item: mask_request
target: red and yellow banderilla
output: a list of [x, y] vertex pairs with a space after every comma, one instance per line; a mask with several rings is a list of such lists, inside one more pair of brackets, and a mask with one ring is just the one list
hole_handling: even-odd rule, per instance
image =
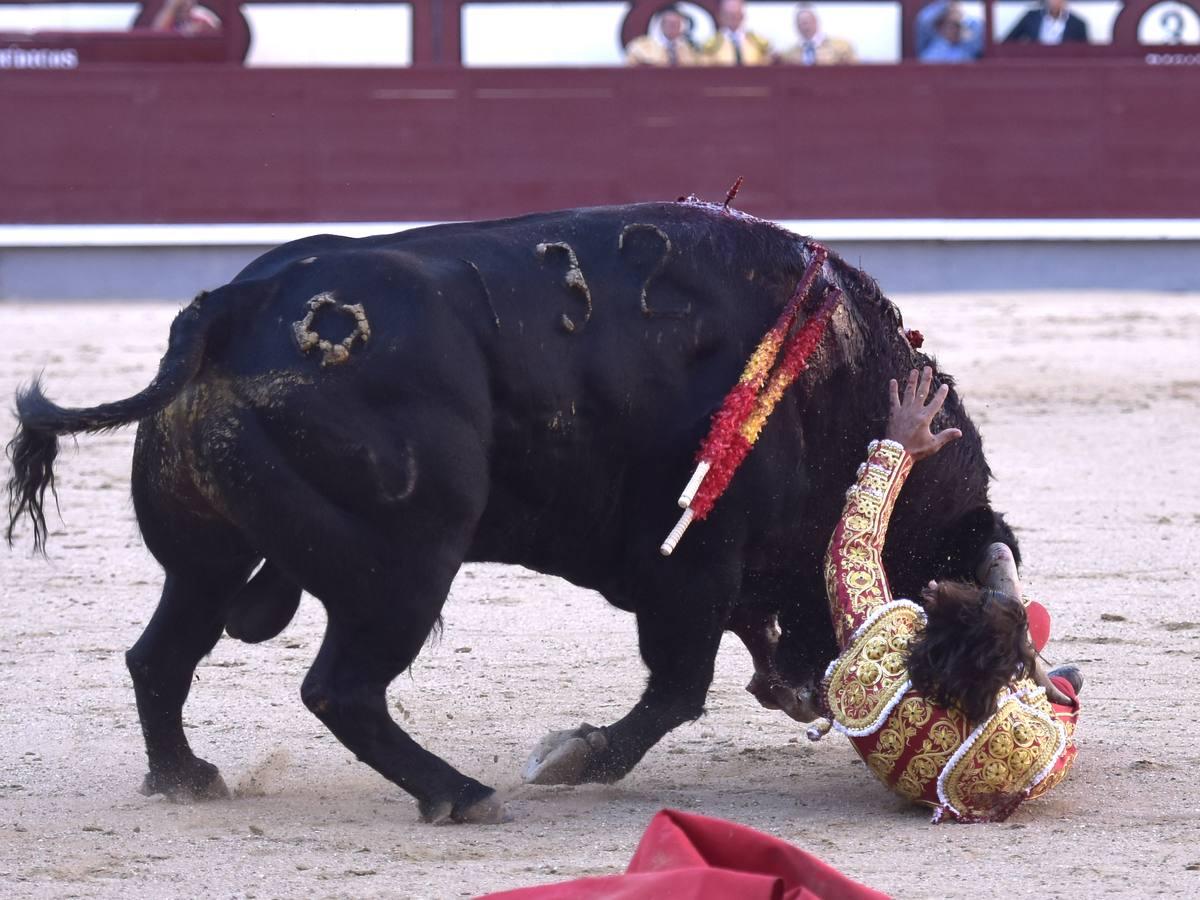
[[[790, 332], [827, 257], [827, 249], [814, 243], [812, 257], [801, 279], [777, 320], [755, 349], [737, 382], [714, 415], [709, 433], [698, 452], [698, 463], [677, 503], [685, 512], [659, 548], [664, 556], [670, 556], [692, 521], [706, 518], [757, 440], [763, 427], [785, 392], [807, 366], [808, 359], [820, 342], [828, 322], [842, 297], [841, 291], [835, 288], [827, 289], [820, 305], [797, 330]], [[782, 349], [783, 361], [775, 366]]]

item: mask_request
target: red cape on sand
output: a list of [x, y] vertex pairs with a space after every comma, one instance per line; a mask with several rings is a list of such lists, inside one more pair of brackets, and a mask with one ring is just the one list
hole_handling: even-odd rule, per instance
[[651, 821], [624, 875], [588, 878], [485, 895], [492, 900], [666, 900], [871, 900], [888, 900], [886, 895], [853, 881], [810, 854], [770, 835], [724, 820], [672, 810], [662, 810]]

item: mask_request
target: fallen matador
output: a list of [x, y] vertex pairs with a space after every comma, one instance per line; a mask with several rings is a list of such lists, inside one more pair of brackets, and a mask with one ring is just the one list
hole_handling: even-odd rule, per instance
[[[825, 561], [828, 598], [841, 652], [827, 670], [824, 695], [834, 728], [846, 734], [876, 776], [903, 797], [935, 807], [934, 820], [1002, 821], [1023, 801], [1041, 796], [1066, 776], [1075, 758], [1074, 736], [1082, 678], [1074, 667], [1041, 673], [1036, 658], [1049, 628], [1030, 639], [1029, 615], [1017, 596], [974, 584], [931, 581], [921, 593], [924, 608], [908, 600], [893, 600], [881, 559], [891, 512], [914, 462], [935, 453], [961, 435], [956, 428], [933, 435], [929, 427], [949, 392], [942, 386], [926, 406], [933, 373], [927, 368], [920, 376], [913, 370], [901, 398], [895, 379], [891, 383], [891, 414], [885, 440], [872, 443], [831, 539]], [[1056, 704], [1047, 698], [1047, 690], [1059, 692]]]

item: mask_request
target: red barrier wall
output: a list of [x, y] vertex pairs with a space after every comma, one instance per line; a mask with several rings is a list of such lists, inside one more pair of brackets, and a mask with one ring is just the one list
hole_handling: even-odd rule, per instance
[[76, 71], [8, 71], [0, 81], [0, 210], [5, 223], [71, 223], [434, 220], [500, 216], [533, 209], [674, 197], [692, 190], [718, 200], [737, 175], [747, 176], [738, 205], [766, 217], [1200, 217], [1200, 69], [1102, 59], [948, 67], [910, 65], [819, 69], [579, 70], [249, 70], [234, 66], [107, 67]]

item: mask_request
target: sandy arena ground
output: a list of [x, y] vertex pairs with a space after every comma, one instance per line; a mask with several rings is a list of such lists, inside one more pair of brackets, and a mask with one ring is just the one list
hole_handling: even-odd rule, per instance
[[[868, 884], [901, 897], [1200, 896], [1200, 730], [1195, 689], [1200, 670], [1200, 474], [1200, 296], [1057, 294], [901, 298], [901, 307], [960, 385], [998, 475], [993, 499], [1020, 529], [1028, 586], [1057, 613], [1050, 660], [1080, 662], [1087, 676], [1079, 761], [1070, 780], [1001, 826], [932, 827], [925, 811], [904, 806], [873, 781], [843, 739], [811, 745], [792, 721], [762, 709], [743, 690], [751, 663], [736, 640], [726, 637], [706, 717], [673, 733], [617, 786], [523, 787], [517, 773], [532, 745], [550, 729], [612, 721], [634, 703], [643, 681], [632, 619], [587, 592], [524, 570], [477, 564], [462, 571], [446, 608], [446, 632], [390, 691], [394, 715], [424, 744], [507, 794], [515, 822], [497, 827], [424, 827], [408, 797], [351, 757], [301, 705], [297, 689], [321, 637], [323, 612], [310, 598], [283, 636], [259, 647], [224, 640], [201, 665], [185, 715], [196, 752], [221, 766], [236, 799], [187, 807], [138, 795], [145, 757], [122, 652], [135, 640], [156, 602], [161, 574], [140, 543], [127, 494], [133, 429], [66, 444], [58, 469], [63, 522], [55, 521], [49, 561], [31, 557], [27, 532], [12, 552], [0, 550], [0, 892], [9, 897], [449, 897], [622, 870], [651, 814], [665, 805], [734, 819], [790, 840]], [[0, 398], [44, 366], [53, 398], [88, 406], [140, 390], [154, 373], [175, 305], [1, 305]], [[12, 434], [5, 398], [0, 434]]]

